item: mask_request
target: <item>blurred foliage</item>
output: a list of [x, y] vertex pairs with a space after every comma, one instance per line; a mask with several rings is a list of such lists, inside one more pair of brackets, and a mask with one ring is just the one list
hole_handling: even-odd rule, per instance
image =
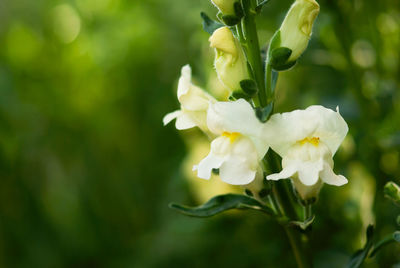
[[[177, 108], [175, 83], [182, 65], [191, 63], [197, 83], [208, 88], [215, 83], [212, 65], [213, 52], [208, 48], [207, 33], [202, 31], [200, 11], [213, 15], [217, 12], [207, 0], [36, 0], [2, 0], [0, 7], [0, 267], [293, 267], [295, 263], [283, 230], [266, 217], [255, 212], [229, 213], [206, 220], [187, 218], [168, 209], [167, 204], [174, 201], [195, 205], [200, 203], [205, 190], [198, 194], [181, 163], [191, 147], [190, 139], [184, 143], [172, 126], [162, 127], [161, 119], [164, 114]], [[381, 237], [396, 229], [396, 218], [400, 211], [389, 201], [384, 199], [383, 186], [389, 180], [400, 183], [400, 52], [400, 2], [396, 0], [320, 0], [321, 10], [309, 48], [294, 69], [283, 74], [278, 83], [279, 112], [320, 104], [333, 108], [338, 105], [350, 128], [349, 136], [335, 158], [335, 170], [349, 178], [349, 184], [340, 188], [325, 186], [316, 209], [312, 244], [317, 267], [342, 267], [348, 260], [350, 255], [365, 244], [365, 228], [376, 221], [376, 236]], [[260, 40], [265, 44], [279, 25], [290, 5], [290, 0], [271, 0], [258, 20]], [[393, 267], [400, 264], [400, 246], [394, 245], [383, 250], [366, 263], [366, 267]]]

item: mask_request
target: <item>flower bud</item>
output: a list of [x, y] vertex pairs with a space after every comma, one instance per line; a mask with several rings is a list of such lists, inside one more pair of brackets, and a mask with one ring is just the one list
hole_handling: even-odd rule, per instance
[[396, 204], [400, 206], [400, 188], [398, 185], [391, 181], [392, 182], [389, 182], [385, 185], [384, 190], [385, 197], [386, 197], [391, 200]]
[[319, 5], [315, 0], [296, 0], [288, 12], [280, 28], [280, 40], [281, 38], [280, 47], [286, 47], [292, 50], [291, 55], [287, 62], [292, 62], [297, 60], [306, 49], [311, 36], [313, 24], [320, 10]]
[[235, 15], [234, 3], [238, 1], [236, 0], [212, 0], [212, 3], [220, 10], [222, 14], [227, 15]]
[[233, 35], [231, 31], [228, 27], [221, 27], [215, 31], [209, 39], [210, 47], [215, 48], [215, 66], [217, 73], [219, 79], [222, 83], [226, 87], [233, 92], [241, 89], [240, 84], [241, 81], [249, 78], [246, 59], [239, 42]]

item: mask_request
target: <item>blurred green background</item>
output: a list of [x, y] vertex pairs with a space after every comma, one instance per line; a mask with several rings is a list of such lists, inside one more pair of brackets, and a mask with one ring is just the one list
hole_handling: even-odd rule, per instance
[[[69, 0], [1, 0], [0, 5], [0, 267], [294, 267], [295, 262], [284, 232], [277, 224], [257, 213], [229, 213], [210, 219], [187, 218], [168, 209], [167, 204], [172, 201], [194, 205], [200, 202], [181, 168], [181, 163], [191, 147], [187, 132], [178, 133], [172, 124], [164, 128], [161, 121], [163, 116], [179, 107], [176, 98], [176, 83], [182, 65], [190, 63], [197, 83], [205, 87], [213, 75], [212, 64], [213, 52], [208, 46], [208, 34], [202, 31], [199, 13], [204, 10], [213, 17], [217, 12], [207, 0]], [[376, 222], [379, 238], [396, 229], [395, 219], [400, 210], [383, 197], [382, 187], [389, 179], [399, 183], [400, 113], [400, 2], [396, 0], [320, 0], [321, 9], [309, 48], [294, 69], [281, 75], [278, 85], [278, 111], [283, 112], [318, 103], [334, 109], [338, 105], [350, 128], [350, 133], [335, 158], [335, 170], [349, 178], [349, 184], [340, 188], [325, 186], [316, 207], [317, 217], [314, 225], [312, 246], [317, 267], [342, 267], [352, 253], [363, 245], [365, 228], [370, 223]], [[290, 0], [271, 0], [258, 20], [260, 40], [265, 44], [279, 25], [290, 5]], [[393, 244], [367, 263], [365, 267], [400, 267], [400, 247]]]

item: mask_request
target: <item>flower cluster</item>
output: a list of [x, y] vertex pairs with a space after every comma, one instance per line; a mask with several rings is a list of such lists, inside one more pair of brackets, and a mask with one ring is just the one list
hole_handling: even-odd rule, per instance
[[[251, 98], [233, 98], [229, 101], [219, 101], [204, 90], [191, 83], [191, 68], [187, 65], [182, 68], [182, 72], [178, 86], [178, 99], [182, 109], [166, 115], [164, 119], [164, 125], [176, 118], [176, 128], [180, 130], [197, 127], [210, 138], [210, 153], [193, 168], [199, 178], [210, 179], [212, 172], [218, 169], [221, 180], [229, 184], [247, 186], [260, 177], [273, 181], [290, 178], [300, 198], [306, 200], [315, 198], [324, 183], [339, 186], [347, 183], [347, 179], [341, 175], [336, 175], [333, 170], [334, 166], [333, 157], [348, 132], [347, 124], [338, 112], [318, 105], [311, 106], [304, 110], [297, 110], [286, 113], [278, 113], [267, 116], [266, 120], [261, 120], [257, 114], [257, 103]], [[307, 46], [311, 33], [313, 23], [319, 11], [319, 5], [313, 0], [297, 0], [293, 4], [280, 28], [270, 44], [270, 56], [275, 57], [274, 61], [286, 67], [287, 62], [296, 62]], [[210, 38], [210, 45], [215, 51], [215, 67], [219, 80], [232, 94], [241, 90], [247, 93], [242, 82], [252, 80], [254, 71], [248, 69], [250, 55], [242, 46], [237, 34], [233, 34], [232, 28], [224, 26], [215, 29]], [[264, 169], [263, 161], [270, 148], [282, 158], [282, 169], [276, 173]], [[238, 1], [213, 1], [223, 14], [234, 14]], [[283, 60], [277, 58], [286, 53]], [[272, 63], [267, 59], [267, 65]]]

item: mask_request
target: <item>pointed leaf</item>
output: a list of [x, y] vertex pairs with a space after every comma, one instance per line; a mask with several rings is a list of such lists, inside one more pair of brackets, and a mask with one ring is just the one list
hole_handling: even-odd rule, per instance
[[208, 33], [211, 35], [212, 35], [215, 30], [219, 28], [224, 26], [223, 24], [213, 20], [206, 14], [207, 13], [202, 12], [200, 14], [203, 21], [203, 29]]
[[216, 196], [208, 201], [204, 204], [200, 206], [196, 207], [190, 207], [177, 204], [173, 203], [170, 204], [169, 207], [176, 210], [181, 213], [189, 216], [198, 217], [209, 217], [231, 209], [249, 209], [258, 210], [273, 216], [273, 210], [269, 207], [260, 203], [260, 202], [251, 197], [243, 195], [235, 194], [227, 194], [223, 195]]

